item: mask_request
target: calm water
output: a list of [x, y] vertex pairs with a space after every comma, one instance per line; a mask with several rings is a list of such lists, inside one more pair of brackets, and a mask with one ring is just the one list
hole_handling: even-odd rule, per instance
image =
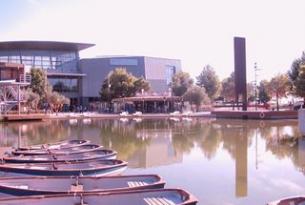
[[77, 121], [56, 121], [6, 124], [0, 124], [0, 152], [4, 151], [3, 147], [34, 144], [52, 142], [69, 138], [84, 138], [118, 151], [118, 158], [128, 161], [130, 165], [125, 174], [154, 173], [161, 175], [167, 182], [167, 187], [178, 187], [183, 188], [194, 194], [200, 201], [200, 205], [219, 205], [244, 204], [251, 205], [266, 204], [266, 202], [290, 195], [305, 194], [305, 138], [298, 137], [297, 121], [268, 121], [264, 122], [254, 121], [224, 120], [195, 119], [191, 121], [176, 122], [171, 120], [146, 120], [139, 122], [132, 120], [126, 122], [109, 120]]

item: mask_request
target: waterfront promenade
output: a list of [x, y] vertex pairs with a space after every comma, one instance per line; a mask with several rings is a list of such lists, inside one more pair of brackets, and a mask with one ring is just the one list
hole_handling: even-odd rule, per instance
[[15, 114], [2, 115], [0, 118], [0, 121], [33, 121], [38, 120], [59, 119], [84, 119], [88, 118], [97, 119], [115, 119], [126, 118], [130, 119], [134, 118], [151, 119], [159, 119], [175, 117], [177, 118], [181, 117], [216, 117], [210, 112], [200, 112], [189, 114], [177, 114], [173, 115], [169, 113], [146, 114], [136, 115], [130, 114], [126, 115], [114, 114], [109, 114], [93, 112], [87, 112], [83, 113], [66, 113], [38, 114], [23, 114], [19, 115]]
[[297, 111], [287, 110], [279, 111], [259, 110], [255, 111], [253, 110], [249, 111], [227, 110], [214, 110], [212, 111], [188, 113], [148, 113], [137, 115], [139, 114], [113, 114], [93, 112], [75, 113], [51, 113], [43, 114], [45, 113], [33, 114], [14, 114], [0, 115], [0, 121], [8, 122], [11, 121], [32, 121], [54, 119], [88, 119], [86, 118], [95, 119], [117, 119], [124, 118], [131, 119], [135, 118], [148, 119], [156, 119], [179, 118], [190, 118], [194, 117], [217, 118], [240, 119], [268, 120], [285, 119], [297, 119]]

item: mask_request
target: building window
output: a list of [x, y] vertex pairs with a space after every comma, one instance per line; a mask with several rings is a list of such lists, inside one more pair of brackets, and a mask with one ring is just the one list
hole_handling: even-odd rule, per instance
[[77, 57], [76, 52], [70, 51], [60, 51], [38, 50], [13, 50], [11, 51], [0, 51], [0, 62], [17, 63], [21, 63], [32, 68], [38, 68], [50, 70], [51, 69], [56, 70], [56, 72], [77, 72]]
[[166, 81], [168, 85], [172, 82], [172, 78], [176, 72], [176, 67], [171, 65], [166, 65], [166, 75], [165, 73], [166, 77]]
[[136, 66], [138, 65], [138, 61], [137, 59], [123, 58], [111, 58], [110, 61], [110, 65], [119, 66]]
[[50, 78], [48, 79], [53, 88], [54, 91], [61, 92], [77, 92], [78, 90], [78, 79], [59, 78], [58, 78]]

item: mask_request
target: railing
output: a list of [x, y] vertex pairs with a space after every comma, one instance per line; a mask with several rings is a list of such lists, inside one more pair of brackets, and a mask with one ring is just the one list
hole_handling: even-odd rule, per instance
[[18, 106], [18, 102], [16, 101], [14, 102], [7, 103], [3, 102], [0, 104], [0, 113], [2, 114], [6, 114], [10, 111], [16, 106]]
[[31, 75], [28, 73], [20, 75], [20, 82], [25, 83], [31, 83]]

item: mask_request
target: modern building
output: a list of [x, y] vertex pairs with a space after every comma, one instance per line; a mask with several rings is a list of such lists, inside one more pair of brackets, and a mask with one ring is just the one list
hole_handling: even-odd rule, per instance
[[[138, 77], [143, 77], [150, 82], [151, 86], [153, 92], [162, 93], [168, 91], [168, 86], [172, 77], [177, 71], [181, 70], [181, 64], [180, 60], [173, 59], [159, 58], [140, 56], [106, 57], [101, 57], [84, 59], [80, 59], [79, 55], [79, 51], [92, 47], [95, 44], [48, 41], [9, 41], [7, 42], [0, 42], [0, 63], [6, 63], [12, 65], [22, 64], [26, 68], [40, 68], [46, 71], [47, 77], [54, 90], [60, 92], [70, 99], [72, 104], [86, 104], [99, 99], [99, 93], [102, 83], [110, 71], [118, 67], [124, 67], [129, 72]], [[5, 73], [1, 74], [0, 79], [5, 75], [5, 79], [9, 78], [7, 67]]]
[[81, 81], [84, 76], [80, 71], [79, 62], [79, 51], [94, 46], [94, 44], [74, 43], [42, 41], [11, 41], [9, 42], [0, 42], [0, 62], [24, 64], [23, 65], [28, 68], [40, 68], [46, 71], [47, 77], [54, 90], [58, 91], [70, 98], [72, 103], [76, 103], [80, 102], [81, 96]]
[[80, 60], [80, 65], [82, 73], [86, 75], [83, 79], [82, 90], [82, 95], [84, 103], [96, 100], [99, 96], [99, 92], [103, 81], [107, 76], [109, 72], [116, 68], [121, 67], [126, 68], [126, 70], [132, 74], [137, 77], [142, 77], [150, 83], [151, 89], [154, 92], [161, 94], [168, 91], [169, 86], [168, 86], [171, 81], [173, 75], [177, 72], [181, 70], [181, 64], [180, 60], [174, 59], [161, 58], [142, 56], [122, 56], [118, 57], [116, 56], [112, 57], [106, 56], [108, 57], [102, 57], [83, 59]]

